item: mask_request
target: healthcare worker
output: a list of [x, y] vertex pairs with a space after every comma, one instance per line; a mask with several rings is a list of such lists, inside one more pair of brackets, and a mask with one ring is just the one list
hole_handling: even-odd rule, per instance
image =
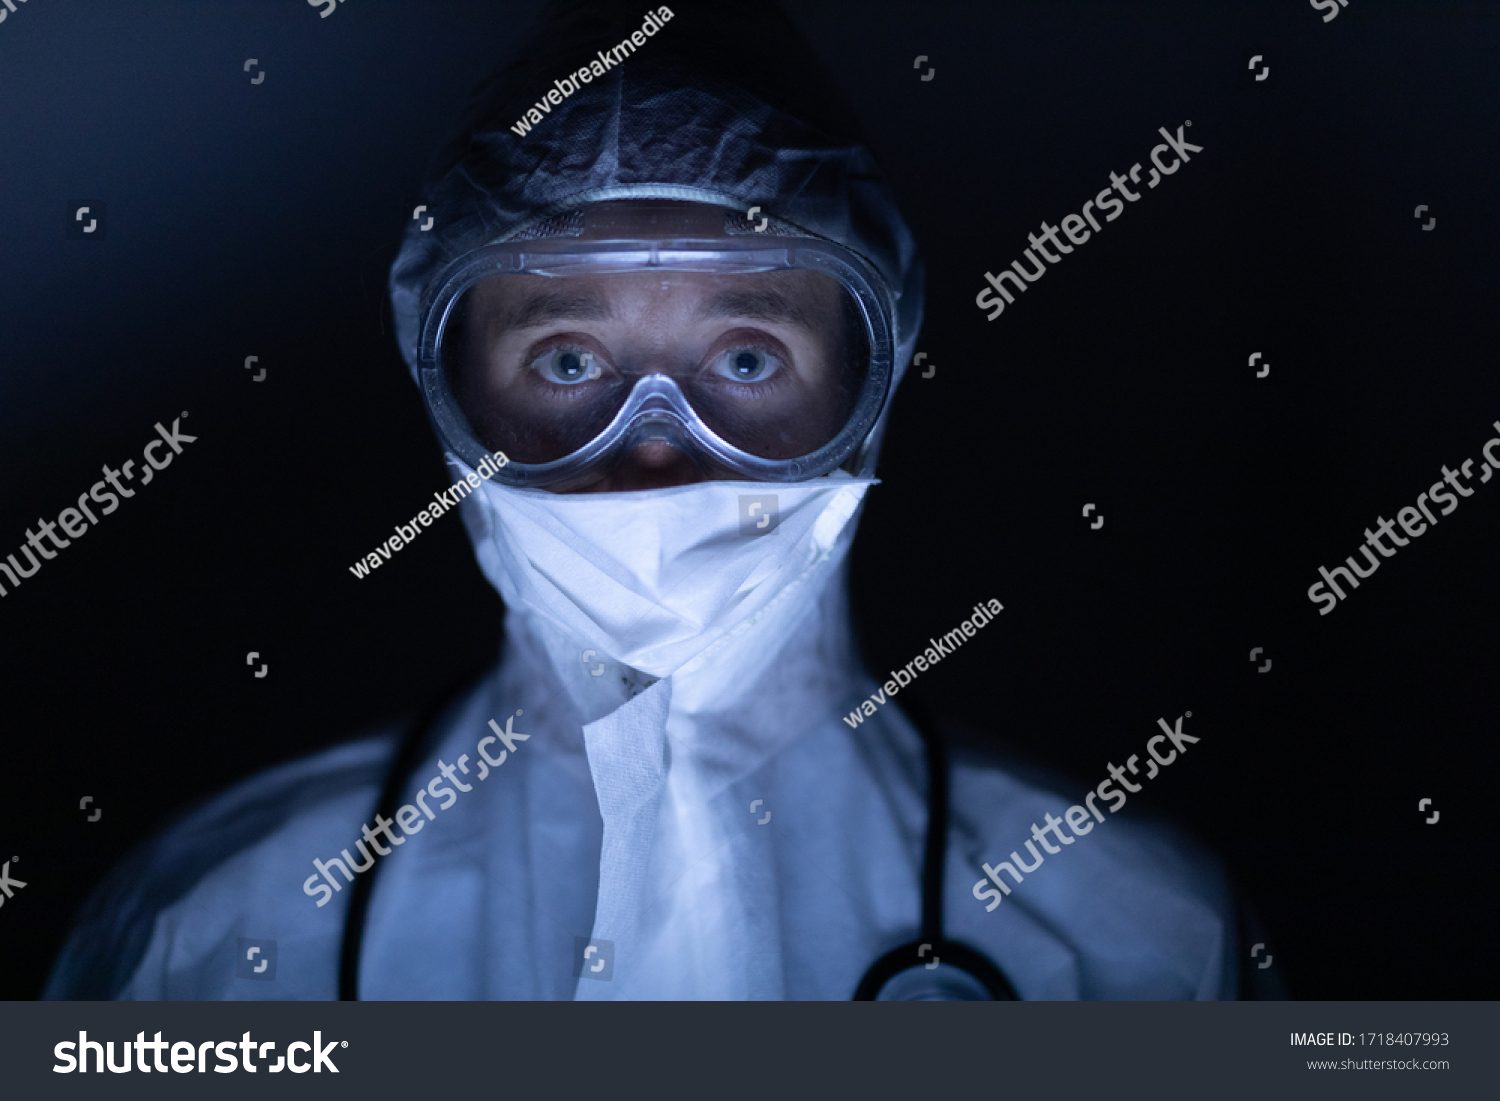
[[[127, 861], [92, 901], [55, 969], [48, 996], [144, 999], [838, 999], [880, 997], [1221, 998], [1240, 995], [1235, 911], [1217, 864], [1171, 831], [1130, 812], [1097, 824], [989, 906], [981, 867], [1025, 846], [1034, 825], [1075, 798], [979, 762], [944, 763], [894, 699], [853, 723], [844, 718], [882, 688], [860, 667], [847, 604], [847, 557], [894, 394], [922, 316], [922, 266], [890, 192], [795, 29], [775, 8], [729, 4], [655, 9], [595, 3], [554, 6], [528, 51], [478, 92], [432, 174], [423, 197], [434, 225], [410, 228], [390, 279], [398, 337], [455, 475], [473, 489], [460, 505], [480, 566], [507, 608], [503, 653], [494, 671], [420, 724], [267, 771], [198, 810]], [[959, 580], [992, 615], [998, 578]]]

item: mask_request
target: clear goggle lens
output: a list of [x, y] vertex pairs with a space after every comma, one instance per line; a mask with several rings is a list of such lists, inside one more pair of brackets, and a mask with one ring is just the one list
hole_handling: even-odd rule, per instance
[[878, 416], [890, 378], [890, 344], [879, 294], [849, 258], [820, 243], [762, 240], [750, 242], [540, 242], [490, 247], [459, 265], [431, 307], [423, 338], [422, 381], [440, 431], [455, 452], [503, 451], [511, 462], [501, 480], [537, 486], [569, 481], [613, 463], [644, 440], [664, 439], [715, 473], [788, 481], [824, 474], [850, 457]]
[[462, 295], [445, 335], [442, 359], [451, 389], [481, 445], [525, 464], [553, 463], [579, 451], [608, 428], [643, 378], [667, 377], [705, 427], [732, 447], [760, 459], [783, 461], [812, 453], [830, 442], [850, 419], [869, 368], [859, 316], [846, 292], [828, 275], [808, 271], [728, 275], [688, 272], [639, 271], [561, 278], [506, 274], [481, 280]]

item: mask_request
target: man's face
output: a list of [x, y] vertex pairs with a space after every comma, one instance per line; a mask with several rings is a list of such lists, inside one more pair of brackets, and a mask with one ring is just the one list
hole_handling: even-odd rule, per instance
[[[639, 377], [652, 374], [670, 375], [707, 426], [727, 441], [764, 459], [789, 459], [814, 451], [835, 436], [850, 413], [856, 388], [850, 376], [841, 289], [832, 278], [813, 271], [783, 271], [727, 275], [670, 270], [553, 277], [532, 275], [496, 276], [477, 283], [464, 300], [457, 360], [449, 365], [458, 395], [483, 443], [523, 463], [560, 459], [597, 435], [618, 410]], [[593, 483], [567, 491], [622, 491], [677, 486], [728, 475], [704, 470], [667, 439], [639, 441], [619, 465]]]

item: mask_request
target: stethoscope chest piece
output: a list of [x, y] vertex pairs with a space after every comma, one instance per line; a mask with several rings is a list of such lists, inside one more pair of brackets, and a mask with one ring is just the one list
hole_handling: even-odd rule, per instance
[[853, 1000], [908, 1001], [965, 1001], [1018, 1000], [1014, 990], [1002, 972], [986, 956], [962, 944], [940, 939], [935, 942], [913, 942], [899, 946], [878, 959], [863, 976]]

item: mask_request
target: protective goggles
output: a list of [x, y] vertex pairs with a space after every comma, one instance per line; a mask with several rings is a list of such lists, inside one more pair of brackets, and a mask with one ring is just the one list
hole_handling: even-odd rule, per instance
[[436, 429], [448, 449], [472, 466], [488, 453], [503, 451], [510, 460], [494, 480], [511, 485], [568, 489], [596, 481], [643, 443], [665, 440], [713, 476], [789, 483], [823, 476], [855, 457], [881, 414], [893, 376], [893, 297], [871, 265], [850, 250], [783, 225], [755, 234], [738, 213], [703, 204], [675, 202], [624, 215], [609, 202], [582, 208], [541, 227], [541, 235], [492, 244], [457, 259], [440, 275], [423, 312], [418, 353], [419, 380]]

